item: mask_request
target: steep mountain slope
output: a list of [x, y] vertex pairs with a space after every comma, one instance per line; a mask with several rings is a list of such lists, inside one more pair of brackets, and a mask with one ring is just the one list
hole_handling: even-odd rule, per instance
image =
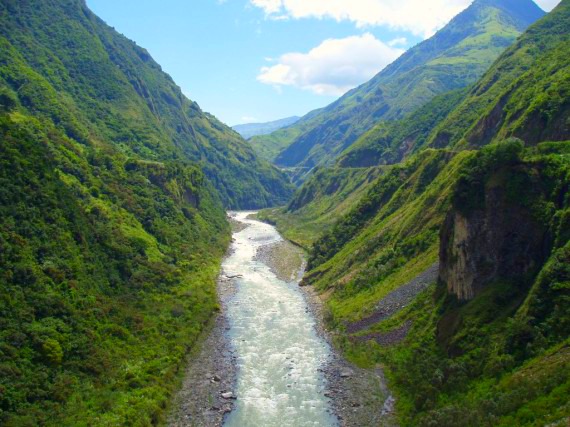
[[351, 210], [366, 193], [379, 175], [390, 169], [389, 165], [395, 164], [417, 152], [425, 145], [433, 130], [465, 97], [466, 88], [437, 96], [425, 105], [401, 120], [380, 123], [360, 138], [355, 144], [345, 151], [333, 166], [322, 166], [317, 168], [301, 186], [286, 207], [262, 211], [261, 217], [276, 224], [288, 238], [308, 249], [323, 231], [327, 231], [340, 218]]
[[188, 353], [217, 307], [215, 283], [220, 261], [231, 238], [223, 206], [259, 207], [284, 201], [290, 191], [281, 173], [255, 157], [250, 147], [238, 135], [183, 97], [173, 82], [145, 51], [107, 27], [78, 0], [0, 1], [0, 424], [5, 426], [160, 425]]
[[292, 141], [310, 128], [312, 124], [312, 118], [318, 115], [322, 111], [319, 109], [311, 112], [299, 119], [296, 123], [266, 135], [256, 136], [249, 140], [250, 144], [254, 147], [256, 153], [271, 162], [274, 162], [278, 154], [290, 145]]
[[230, 235], [222, 206], [199, 168], [178, 161], [152, 162], [128, 158], [106, 142], [70, 138], [58, 123], [44, 115], [31, 115], [22, 104], [26, 99], [13, 93], [0, 92], [0, 372], [0, 425], [108, 425], [149, 424], [161, 420], [170, 394], [176, 386], [177, 373], [184, 364], [188, 348], [192, 346], [216, 306], [215, 278]]
[[289, 126], [297, 122], [301, 118], [297, 116], [293, 116], [282, 119], [264, 123], [251, 123], [233, 126], [232, 128], [242, 136], [243, 138], [248, 139], [254, 136], [261, 135], [266, 135], [271, 133], [282, 128]]
[[337, 220], [350, 211], [367, 192], [371, 184], [390, 168], [380, 166], [367, 168], [350, 168], [340, 167], [320, 168], [316, 171], [310, 177], [295, 194], [290, 203], [285, 207], [261, 210], [258, 215], [260, 219], [276, 225], [284, 235], [288, 239], [308, 250], [319, 236], [330, 228]]
[[459, 89], [435, 97], [429, 102], [404, 118], [400, 120], [379, 123], [361, 137], [350, 147], [342, 153], [337, 162], [339, 167], [367, 167], [385, 164], [395, 164], [415, 153], [425, 145], [434, 128], [442, 122], [465, 98], [468, 89]]
[[[117, 33], [89, 11], [84, 2], [79, 0], [52, 0], [44, 2], [22, 2], [14, 0], [4, 0], [0, 3], [3, 62], [9, 65], [17, 55], [31, 70], [44, 78], [76, 123], [76, 127], [93, 138], [111, 140], [128, 155], [135, 154], [150, 160], [181, 158], [199, 162], [227, 207], [255, 208], [285, 202], [290, 193], [285, 177], [265, 162], [258, 160], [248, 144], [236, 133], [199, 108], [197, 104], [188, 100], [168, 75], [163, 72], [146, 51]], [[10, 74], [11, 70], [5, 70], [3, 80], [13, 91], [26, 86], [26, 76]], [[39, 106], [43, 101], [34, 94], [28, 94], [29, 107], [40, 110], [46, 106]]]
[[380, 120], [391, 120], [398, 119], [429, 101], [436, 95], [474, 83], [488, 68], [504, 49], [510, 45], [521, 32], [544, 14], [531, 0], [477, 0], [434, 36], [410, 50], [367, 83], [351, 91], [329, 106], [312, 115], [311, 120], [299, 122], [304, 127], [297, 132], [289, 130], [289, 135], [294, 137], [274, 161], [279, 165], [311, 167], [318, 164], [329, 163], [361, 135], [373, 127]]
[[[371, 367], [383, 364], [398, 399], [398, 411], [403, 425], [505, 425], [565, 425], [569, 417], [568, 312], [568, 256], [570, 233], [570, 133], [567, 126], [566, 85], [570, 72], [567, 32], [569, 0], [564, 0], [553, 12], [533, 25], [446, 117], [423, 121], [424, 114], [417, 115], [420, 135], [416, 153], [402, 163], [383, 167], [383, 173], [365, 189], [356, 204], [313, 244], [305, 284], [315, 286], [327, 301], [329, 325], [339, 333], [338, 343], [355, 362]], [[466, 139], [448, 148], [422, 149], [431, 139], [423, 124], [437, 125], [433, 135], [447, 128], [444, 121], [464, 115], [457, 122], [468, 136], [476, 128], [489, 138], [469, 143], [471, 148], [486, 144], [481, 150], [466, 149]], [[483, 120], [490, 111], [503, 111], [498, 105], [506, 98], [494, 95], [495, 88], [525, 88], [517, 94], [526, 104], [507, 97], [507, 103], [525, 108], [504, 110], [499, 121]], [[307, 189], [302, 186], [291, 205], [303, 200], [300, 212], [314, 208], [326, 199], [320, 195], [307, 201]], [[278, 214], [279, 224], [302, 236], [303, 230], [295, 216]], [[515, 135], [528, 138], [527, 149], [519, 138], [502, 139], [493, 132], [508, 136], [503, 129], [528, 129]], [[485, 105], [477, 116], [470, 115], [463, 105], [477, 106], [480, 99]], [[401, 136], [415, 127], [410, 124], [389, 131]], [[394, 153], [380, 144], [371, 145], [375, 153]], [[542, 117], [543, 121], [527, 125], [526, 117]], [[541, 138], [561, 140], [556, 142], [540, 142]], [[357, 183], [340, 181], [340, 187]]]
[[[567, 322], [568, 272], [567, 263], [570, 228], [569, 217], [570, 143], [547, 143], [525, 151], [517, 141], [488, 146], [480, 152], [465, 151], [456, 155], [450, 152], [429, 150], [379, 180], [357, 208], [335, 226], [334, 231], [317, 242], [311, 260], [311, 271], [306, 280], [328, 295], [331, 325], [346, 334], [341, 344], [355, 360], [368, 366], [381, 363], [387, 366], [392, 385], [399, 398], [398, 409], [403, 425], [532, 425], [564, 421], [568, 415], [567, 396], [570, 380], [567, 359], [569, 331], [558, 328]], [[437, 279], [431, 274], [438, 259], [442, 285], [428, 286]]]
[[469, 147], [476, 147], [512, 136], [520, 138], [531, 144], [546, 140], [565, 140], [570, 128], [568, 120], [570, 113], [570, 83], [568, 77], [568, 63], [567, 59], [570, 54], [570, 35], [568, 28], [570, 21], [570, 5], [564, 0], [557, 8], [537, 25], [533, 26], [508, 49], [471, 91], [458, 108], [444, 121], [438, 127], [427, 143], [434, 147], [450, 146]]

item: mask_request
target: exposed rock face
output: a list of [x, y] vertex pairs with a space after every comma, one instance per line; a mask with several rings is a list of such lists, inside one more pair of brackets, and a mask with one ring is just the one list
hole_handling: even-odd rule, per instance
[[507, 279], [511, 281], [522, 280], [528, 275], [533, 275], [545, 260], [550, 247], [546, 225], [535, 219], [528, 208], [521, 205], [506, 194], [506, 186], [488, 184], [485, 190], [485, 208], [475, 210], [466, 214], [454, 209], [448, 215], [441, 231], [439, 279], [447, 284], [448, 292], [455, 295], [461, 300], [471, 300], [488, 284], [498, 279]]

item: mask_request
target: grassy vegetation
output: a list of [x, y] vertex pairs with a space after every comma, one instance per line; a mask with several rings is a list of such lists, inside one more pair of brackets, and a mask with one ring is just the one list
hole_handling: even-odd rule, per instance
[[[564, 183], [570, 179], [569, 143], [546, 143], [522, 152], [520, 142], [514, 141], [488, 147], [479, 152], [467, 151], [455, 155], [442, 151], [426, 151], [381, 177], [355, 208], [314, 244], [306, 281], [327, 294], [330, 326], [343, 331], [345, 322], [355, 321], [371, 314], [379, 300], [426, 269], [438, 258], [438, 233], [446, 213], [452, 207], [471, 210], [478, 209], [488, 186], [506, 185], [512, 211], [528, 210], [552, 232], [549, 260], [538, 275], [512, 283], [508, 277], [500, 278], [469, 302], [459, 302], [440, 285], [432, 287], [394, 317], [376, 324], [369, 332], [389, 332], [412, 320], [412, 328], [403, 343], [393, 346], [379, 346], [373, 339], [364, 344], [340, 336], [338, 343], [352, 360], [364, 366], [384, 365], [398, 397], [398, 410], [403, 424], [428, 426], [533, 425], [537, 422], [562, 422], [570, 413], [567, 398], [570, 376], [568, 361], [568, 283], [570, 194]], [[465, 206], [466, 199], [480, 202]]]
[[453, 111], [466, 95], [468, 89], [460, 89], [436, 96], [429, 102], [403, 119], [399, 120], [379, 123], [361, 137], [339, 157], [337, 164], [342, 167], [370, 167], [378, 165], [397, 163], [419, 151], [424, 147], [433, 129]]
[[[451, 194], [464, 160], [475, 154], [471, 152], [456, 154], [442, 150], [426, 150], [402, 165], [396, 165], [387, 173], [379, 178], [355, 207], [335, 224], [331, 230], [314, 243], [309, 262], [309, 272], [306, 280], [322, 291], [334, 290], [329, 301], [336, 323], [346, 320], [355, 320], [371, 312], [377, 301], [389, 291], [411, 279], [431, 265], [437, 258], [439, 230], [451, 203]], [[379, 285], [392, 280], [394, 284], [386, 288]]]
[[301, 133], [293, 129], [285, 128], [287, 129], [281, 129], [268, 135], [253, 136], [249, 141], [258, 156], [268, 161], [273, 162], [278, 154], [288, 145], [288, 141], [294, 138], [290, 135]]
[[0, 57], [2, 86], [18, 92], [22, 102], [30, 112], [45, 114], [67, 127], [68, 135], [80, 139], [112, 141], [126, 154], [152, 160], [167, 160], [184, 159], [199, 163], [206, 175], [216, 188], [225, 206], [232, 208], [256, 208], [284, 204], [293, 192], [285, 176], [268, 163], [257, 158], [248, 143], [237, 134], [184, 96], [180, 89], [152, 58], [147, 51], [119, 34], [105, 24], [90, 11], [81, 0], [68, 0], [33, 3], [14, 0], [7, 0], [0, 4]]
[[336, 220], [351, 209], [359, 198], [366, 193], [366, 189], [377, 177], [383, 173], [384, 168], [380, 167], [366, 168], [322, 168], [313, 174], [295, 195], [286, 207], [262, 210], [259, 214], [259, 218], [275, 225], [287, 238], [308, 250], [319, 236], [330, 229]]
[[216, 307], [215, 284], [219, 261], [230, 236], [221, 205], [199, 169], [180, 163], [139, 163], [125, 157], [108, 145], [90, 146], [71, 139], [53, 124], [25, 114], [21, 106], [0, 115], [2, 146], [0, 153], [0, 275], [2, 283], [0, 291], [0, 421], [7, 426], [48, 425], [148, 425], [160, 422], [187, 352]]
[[[427, 426], [566, 425], [570, 416], [568, 401], [570, 378], [568, 329], [570, 210], [570, 153], [566, 87], [568, 72], [566, 24], [570, 2], [565, 1], [550, 15], [536, 24], [502, 55], [486, 75], [452, 108], [446, 96], [433, 100], [435, 110], [420, 109], [392, 127], [380, 124], [340, 159], [351, 166], [371, 155], [388, 164], [402, 140], [416, 129], [419, 137], [407, 148], [412, 155], [402, 163], [391, 165], [378, 178], [362, 187], [348, 174], [336, 185], [361, 188], [361, 194], [348, 204], [353, 204], [312, 244], [306, 283], [315, 285], [327, 301], [329, 327], [337, 331], [336, 343], [352, 361], [367, 367], [383, 366], [398, 400], [397, 409], [402, 424]], [[480, 224], [490, 224], [499, 218], [513, 218], [519, 214], [544, 233], [544, 253], [531, 262], [535, 266], [523, 275], [502, 269], [468, 301], [460, 301], [442, 284], [434, 284], [395, 315], [349, 337], [346, 324], [371, 316], [382, 298], [414, 278], [439, 259], [440, 233], [450, 210], [468, 218], [479, 215]], [[324, 204], [323, 185], [305, 186], [298, 191], [294, 199], [298, 212], [307, 212]], [[391, 333], [407, 325], [412, 325], [404, 341], [392, 345], [379, 345], [369, 333]], [[302, 215], [282, 210], [277, 224], [303, 235]], [[501, 210], [492, 212], [485, 209], [489, 200], [502, 194]], [[308, 183], [326, 182], [324, 170], [319, 181], [311, 178]], [[439, 138], [447, 131], [457, 139]], [[425, 149], [426, 144], [433, 143], [441, 149]], [[500, 120], [495, 120], [492, 111], [500, 111]], [[482, 211], [494, 218], [481, 218]], [[473, 258], [486, 255], [472, 253]]]

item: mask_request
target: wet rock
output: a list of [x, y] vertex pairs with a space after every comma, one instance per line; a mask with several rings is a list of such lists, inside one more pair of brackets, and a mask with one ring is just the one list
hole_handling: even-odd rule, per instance
[[227, 399], [234, 399], [236, 398], [233, 393], [233, 392], [229, 391], [231, 392], [225, 392], [221, 393], [222, 398]]
[[382, 415], [386, 415], [392, 413], [394, 410], [395, 400], [390, 394], [384, 403], [384, 405], [382, 411]]

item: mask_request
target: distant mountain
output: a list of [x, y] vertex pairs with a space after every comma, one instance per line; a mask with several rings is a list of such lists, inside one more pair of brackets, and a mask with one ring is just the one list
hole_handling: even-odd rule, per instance
[[265, 139], [269, 143], [278, 141], [279, 145], [287, 147], [275, 158], [275, 163], [281, 166], [310, 168], [316, 165], [331, 163], [339, 154], [380, 121], [399, 119], [431, 100], [434, 96], [472, 84], [484, 73], [498, 56], [531, 24], [545, 14], [532, 0], [477, 0], [433, 36], [410, 50], [368, 82], [351, 91], [329, 106], [306, 116], [290, 127], [261, 138], [260, 145]]
[[246, 124], [236, 125], [232, 127], [235, 131], [239, 133], [243, 138], [248, 139], [254, 136], [261, 135], [266, 135], [271, 133], [284, 127], [289, 126], [297, 122], [301, 118], [297, 116], [293, 116], [286, 118], [282, 119], [264, 123], [250, 123]]

